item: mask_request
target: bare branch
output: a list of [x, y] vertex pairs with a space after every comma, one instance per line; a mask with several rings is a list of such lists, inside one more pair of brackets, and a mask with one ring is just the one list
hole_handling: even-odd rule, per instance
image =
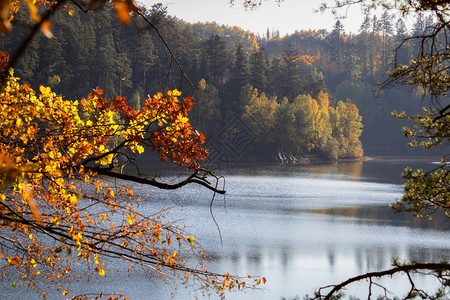
[[445, 263], [413, 263], [415, 264], [403, 265], [397, 266], [391, 269], [382, 271], [375, 272], [371, 272], [353, 277], [348, 279], [340, 284], [334, 286], [332, 290], [324, 297], [319, 294], [319, 298], [317, 299], [331, 300], [334, 294], [335, 294], [341, 290], [346, 286], [352, 283], [364, 280], [370, 280], [371, 283], [372, 278], [377, 278], [387, 276], [391, 276], [397, 273], [401, 273], [402, 272], [407, 273], [422, 270], [427, 270], [439, 272], [446, 271], [450, 271], [450, 265]]
[[[195, 172], [188, 177], [184, 180], [175, 184], [169, 184], [157, 181], [153, 179], [149, 179], [131, 175], [123, 174], [115, 172], [100, 168], [85, 168], [101, 175], [105, 175], [111, 177], [148, 185], [157, 187], [163, 189], [171, 190], [180, 188], [190, 183], [196, 183], [201, 185], [216, 193], [225, 195], [226, 191], [222, 189], [218, 189], [216, 184], [216, 187], [211, 186], [209, 182], [207, 181], [205, 176], [198, 176], [199, 172]], [[212, 174], [210, 171], [209, 173], [211, 176]]]

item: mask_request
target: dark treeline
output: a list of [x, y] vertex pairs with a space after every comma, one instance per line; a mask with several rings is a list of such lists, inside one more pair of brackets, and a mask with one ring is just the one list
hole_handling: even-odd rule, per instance
[[[338, 20], [333, 30], [301, 31], [282, 37], [275, 30], [262, 37], [236, 27], [220, 26], [214, 23], [189, 24], [168, 15], [164, 6], [158, 4], [146, 12], [148, 18], [158, 27], [188, 76], [194, 84], [194, 88], [182, 77], [173, 60], [154, 30], [144, 23], [119, 26], [112, 12], [83, 12], [74, 8], [75, 12], [70, 18], [62, 17], [67, 11], [56, 14], [51, 21], [54, 38], [36, 37], [20, 61], [15, 74], [26, 82], [42, 84], [72, 100], [86, 97], [94, 87], [101, 87], [108, 97], [126, 95], [129, 102], [138, 108], [147, 96], [160, 91], [177, 88], [182, 90], [185, 96], [195, 94], [197, 104], [191, 115], [192, 122], [210, 138], [222, 134], [229, 123], [238, 118], [254, 136], [255, 140], [246, 151], [246, 156], [318, 156], [333, 159], [359, 157], [363, 154], [361, 141], [368, 153], [399, 152], [405, 150], [399, 121], [389, 116], [392, 111], [407, 108], [418, 110], [421, 102], [417, 91], [404, 89], [387, 90], [375, 97], [374, 83], [383, 79], [395, 63], [408, 64], [419, 45], [412, 39], [395, 54], [394, 49], [408, 36], [424, 32], [431, 20], [418, 17], [412, 30], [408, 30], [402, 20], [396, 20], [386, 12], [377, 20], [377, 16], [367, 16], [358, 34], [347, 34]], [[13, 53], [31, 24], [27, 15], [14, 19], [16, 34], [3, 36], [0, 43], [0, 49]]]

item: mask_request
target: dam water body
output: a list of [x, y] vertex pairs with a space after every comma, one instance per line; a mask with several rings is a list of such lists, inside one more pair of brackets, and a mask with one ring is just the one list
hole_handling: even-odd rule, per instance
[[[450, 224], [445, 217], [437, 215], [432, 221], [417, 219], [406, 213], [394, 214], [388, 205], [402, 196], [402, 181], [400, 174], [406, 165], [431, 169], [436, 160], [428, 159], [377, 158], [371, 161], [328, 163], [309, 165], [250, 165], [229, 167], [217, 171], [226, 177], [226, 198], [216, 195], [213, 205], [213, 212], [220, 229], [223, 243], [210, 212], [212, 192], [198, 185], [191, 185], [175, 191], [164, 191], [142, 185], [133, 185], [135, 195], [151, 195], [149, 199], [142, 201], [140, 210], [150, 212], [171, 206], [171, 218], [187, 225], [187, 229], [204, 248], [211, 260], [207, 262], [208, 270], [245, 276], [249, 274], [264, 276], [268, 282], [259, 289], [228, 293], [227, 299], [289, 299], [298, 296], [300, 300], [306, 294], [312, 295], [315, 289], [332, 284], [337, 284], [351, 277], [364, 273], [390, 268], [392, 256], [404, 261], [438, 262], [450, 259]], [[133, 275], [127, 272], [126, 267], [110, 265], [104, 278], [94, 276], [89, 280], [80, 280], [70, 284], [71, 291], [80, 293], [111, 292], [123, 293], [131, 299], [192, 299], [202, 294], [189, 287], [179, 286], [175, 295], [171, 296], [172, 287], [163, 284], [156, 278], [149, 277], [138, 270]], [[1, 281], [4, 299], [39, 299], [39, 296], [22, 287], [12, 288], [9, 282]], [[399, 276], [380, 281], [400, 296], [407, 292], [409, 287], [407, 279]], [[367, 298], [368, 282], [362, 282], [348, 287], [346, 294]], [[419, 278], [417, 284], [426, 289], [435, 287], [437, 283], [433, 279]], [[178, 177], [177, 169], [158, 170], [164, 178]], [[50, 291], [47, 299], [61, 299], [61, 292]], [[381, 289], [373, 291], [383, 293]]]

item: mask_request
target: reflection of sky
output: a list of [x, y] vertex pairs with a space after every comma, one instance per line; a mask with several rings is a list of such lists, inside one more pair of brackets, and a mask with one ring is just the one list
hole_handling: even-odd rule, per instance
[[[174, 203], [183, 204], [184, 208], [180, 213], [180, 218], [189, 223], [195, 235], [212, 257], [210, 268], [244, 275], [251, 274], [263, 275], [268, 279], [267, 290], [233, 294], [232, 299], [278, 299], [311, 293], [318, 287], [339, 282], [362, 273], [391, 268], [391, 257], [398, 257], [403, 260], [441, 261], [449, 258], [450, 243], [446, 226], [437, 226], [438, 230], [431, 230], [435, 225], [415, 224], [411, 215], [396, 215], [386, 206], [400, 197], [402, 189], [399, 184], [381, 182], [397, 182], [404, 164], [396, 165], [372, 162], [361, 163], [327, 164], [304, 166], [271, 166], [241, 167], [227, 171], [227, 182], [226, 213], [223, 207], [223, 197], [215, 197], [214, 213], [222, 232], [224, 245], [220, 247], [220, 239], [209, 214], [207, 191], [202, 198], [197, 188], [187, 189], [176, 193]], [[399, 277], [393, 286], [388, 280], [383, 281], [396, 289], [404, 289], [408, 284]], [[355, 295], [367, 290], [367, 286], [362, 282], [349, 292]], [[420, 278], [420, 283], [427, 287], [434, 286], [434, 281]], [[376, 182], [381, 173], [385, 176], [380, 182]]]
[[[316, 287], [339, 283], [352, 276], [391, 267], [391, 256], [405, 260], [438, 261], [450, 259], [448, 231], [443, 229], [433, 230], [428, 227], [414, 227], [410, 220], [399, 221], [399, 215], [392, 214], [385, 206], [400, 196], [401, 186], [397, 184], [387, 184], [363, 179], [376, 177], [371, 172], [378, 172], [373, 162], [339, 167], [337, 163], [317, 166], [303, 166], [290, 167], [270, 166], [242, 168], [236, 171], [237, 175], [227, 174], [227, 211], [223, 207], [223, 197], [216, 196], [213, 212], [222, 232], [223, 242], [221, 246], [218, 232], [209, 213], [210, 192], [193, 185], [170, 193], [138, 185], [135, 190], [135, 196], [152, 195], [151, 199], [142, 201], [139, 211], [151, 213], [169, 205], [174, 207], [174, 211], [170, 216], [182, 224], [187, 223], [189, 230], [212, 258], [208, 265], [209, 270], [244, 275], [261, 275], [267, 278], [266, 289], [233, 294], [228, 298], [234, 300], [291, 298], [297, 295], [301, 298], [307, 293], [312, 294]], [[71, 290], [83, 292], [98, 291], [106, 292], [111, 291], [126, 292], [131, 299], [171, 299], [171, 288], [163, 285], [156, 279], [151, 280], [139, 271], [130, 277], [113, 263], [104, 278], [94, 277], [91, 282], [80, 281], [73, 284]], [[6, 299], [35, 298], [11, 288], [9, 283], [2, 282], [0, 286]], [[407, 287], [407, 282], [397, 278], [393, 283], [387, 279], [383, 282], [398, 290]], [[348, 293], [359, 295], [368, 289], [364, 282], [354, 286]], [[196, 294], [188, 294], [181, 288], [173, 299], [192, 299]], [[418, 282], [423, 287], [434, 286], [434, 281], [421, 278]], [[49, 295], [48, 299], [60, 299], [60, 292]], [[378, 164], [379, 169], [386, 169], [386, 165]]]

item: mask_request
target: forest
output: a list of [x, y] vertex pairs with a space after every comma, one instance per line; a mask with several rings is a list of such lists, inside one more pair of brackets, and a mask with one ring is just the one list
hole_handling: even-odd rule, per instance
[[[94, 0], [84, 3], [57, 1], [0, 1], [0, 125], [0, 257], [5, 294], [17, 298], [22, 290], [32, 289], [45, 297], [56, 295], [73, 299], [129, 299], [116, 285], [115, 277], [124, 282], [122, 266], [128, 267], [128, 277], [138, 269], [149, 279], [170, 284], [173, 296], [178, 286], [192, 289], [196, 297], [217, 295], [223, 300], [230, 292], [270, 285], [271, 273], [235, 275], [237, 258], [244, 257], [252, 267], [265, 256], [274, 258], [273, 251], [261, 252], [257, 244], [270, 244], [270, 250], [279, 248], [283, 275], [294, 251], [314, 246], [320, 238], [331, 268], [335, 267], [335, 255], [329, 248], [331, 236], [344, 246], [358, 234], [367, 246], [367, 258], [372, 261], [374, 252], [389, 234], [394, 242], [403, 244], [404, 222], [385, 226], [390, 231], [377, 238], [368, 238], [369, 229], [385, 225], [376, 223], [372, 213], [387, 204], [397, 212], [412, 212], [414, 217], [432, 219], [439, 213], [448, 221], [450, 192], [448, 154], [427, 163], [428, 170], [405, 167], [402, 186], [398, 185], [399, 173], [390, 174], [392, 162], [333, 162], [340, 159], [359, 159], [369, 154], [404, 154], [406, 139], [409, 147], [442, 150], [449, 142], [450, 107], [448, 103], [449, 73], [449, 12], [446, 1], [412, 1], [396, 2], [353, 0], [336, 1], [337, 8], [360, 4], [366, 15], [358, 33], [348, 35], [338, 19], [332, 30], [304, 30], [282, 37], [276, 29], [260, 36], [238, 28], [209, 23], [190, 24], [169, 15], [164, 4], [155, 4], [149, 9], [137, 7], [132, 0]], [[360, 281], [369, 288], [364, 290], [370, 300], [378, 288], [387, 297], [390, 287], [373, 279], [401, 274], [407, 276], [406, 298], [447, 299], [450, 269], [445, 243], [435, 249], [446, 253], [438, 263], [434, 256], [402, 261], [393, 257], [390, 270], [376, 264], [377, 271], [358, 269], [360, 274], [339, 283], [316, 288], [310, 300], [342, 299], [344, 287]], [[221, 162], [274, 162], [334, 161], [311, 173], [312, 166], [261, 165], [248, 176], [215, 174]], [[233, 263], [224, 263], [225, 268], [214, 268], [214, 250], [201, 247], [206, 235], [191, 230], [187, 219], [194, 219], [202, 229], [217, 229], [213, 246], [231, 247], [227, 254]], [[162, 161], [172, 161], [182, 172], [166, 177], [142, 173], [139, 158], [151, 151]], [[222, 194], [224, 214], [228, 214], [226, 200], [237, 217], [215, 218], [214, 199]], [[324, 227], [305, 226], [299, 219], [323, 218], [333, 208], [337, 209]], [[417, 285], [423, 277], [433, 277], [438, 283], [434, 291], [423, 290]], [[411, 29], [389, 12], [389, 8], [416, 19]], [[369, 212], [367, 225], [360, 221], [355, 204]], [[336, 220], [341, 217], [352, 229], [343, 235]], [[194, 189], [183, 189], [173, 202], [168, 193], [188, 185]], [[301, 254], [304, 262], [319, 266], [321, 261]], [[244, 7], [262, 5], [262, 0], [244, 1]], [[397, 176], [392, 182], [366, 174]], [[361, 243], [356, 243], [356, 259], [361, 262]], [[150, 166], [150, 172], [166, 171], [162, 165]], [[363, 173], [363, 165], [374, 167], [374, 173]], [[353, 218], [338, 214], [350, 207]], [[448, 226], [436, 240], [446, 241]], [[298, 234], [305, 233], [314, 241], [309, 244]], [[346, 264], [350, 247], [342, 247]], [[266, 167], [284, 169], [287, 173], [272, 172]], [[237, 192], [232, 178], [245, 189]], [[248, 181], [255, 171], [264, 175]], [[198, 217], [205, 211], [210, 223]], [[95, 278], [114, 285], [95, 284]], [[378, 8], [385, 8], [383, 14], [372, 14]], [[273, 194], [265, 193], [270, 182]], [[279, 285], [284, 292], [288, 280]], [[435, 17], [423, 17], [424, 10]], [[242, 243], [248, 251], [239, 252]], [[308, 266], [308, 277], [315, 277]], [[229, 228], [220, 226], [230, 220]], [[83, 282], [78, 288], [70, 283]]]
[[[363, 152], [371, 154], [402, 153], [406, 150], [404, 136], [400, 129], [403, 122], [390, 116], [393, 111], [407, 106], [412, 114], [421, 108], [421, 91], [404, 87], [380, 92], [374, 88], [374, 83], [382, 83], [387, 77], [387, 71], [395, 65], [409, 62], [420, 45], [414, 39], [410, 40], [396, 53], [395, 49], [405, 38], [425, 32], [433, 19], [418, 16], [412, 29], [408, 29], [402, 19], [394, 20], [387, 10], [380, 17], [367, 14], [358, 34], [346, 34], [339, 19], [331, 32], [324, 30], [302, 30], [281, 38], [277, 30], [269, 31], [262, 37], [239, 28], [209, 23], [190, 24], [167, 14], [167, 9], [161, 4], [156, 4], [144, 12], [160, 29], [190, 82], [175, 71], [175, 63], [156, 33], [141, 23], [119, 26], [112, 10], [106, 10], [101, 13], [76, 9], [70, 18], [65, 17], [66, 12], [55, 13], [51, 20], [53, 38], [48, 39], [42, 35], [35, 38], [19, 63], [16, 75], [36, 89], [35, 83], [46, 84], [58, 93], [63, 93], [68, 100], [85, 97], [96, 87], [101, 88], [107, 97], [126, 96], [128, 103], [139, 110], [147, 96], [176, 86], [186, 95], [193, 95], [197, 104], [190, 115], [193, 124], [206, 135], [207, 141], [220, 140], [220, 135], [237, 119], [244, 123], [253, 138], [246, 149], [233, 156], [235, 160], [283, 161], [289, 157], [314, 157], [323, 159], [354, 158], [362, 157]], [[0, 40], [0, 48], [12, 53], [21, 39], [6, 35]], [[30, 21], [26, 11], [21, 11], [16, 17], [16, 22], [25, 24]], [[27, 30], [25, 25], [17, 35], [26, 36]]]

